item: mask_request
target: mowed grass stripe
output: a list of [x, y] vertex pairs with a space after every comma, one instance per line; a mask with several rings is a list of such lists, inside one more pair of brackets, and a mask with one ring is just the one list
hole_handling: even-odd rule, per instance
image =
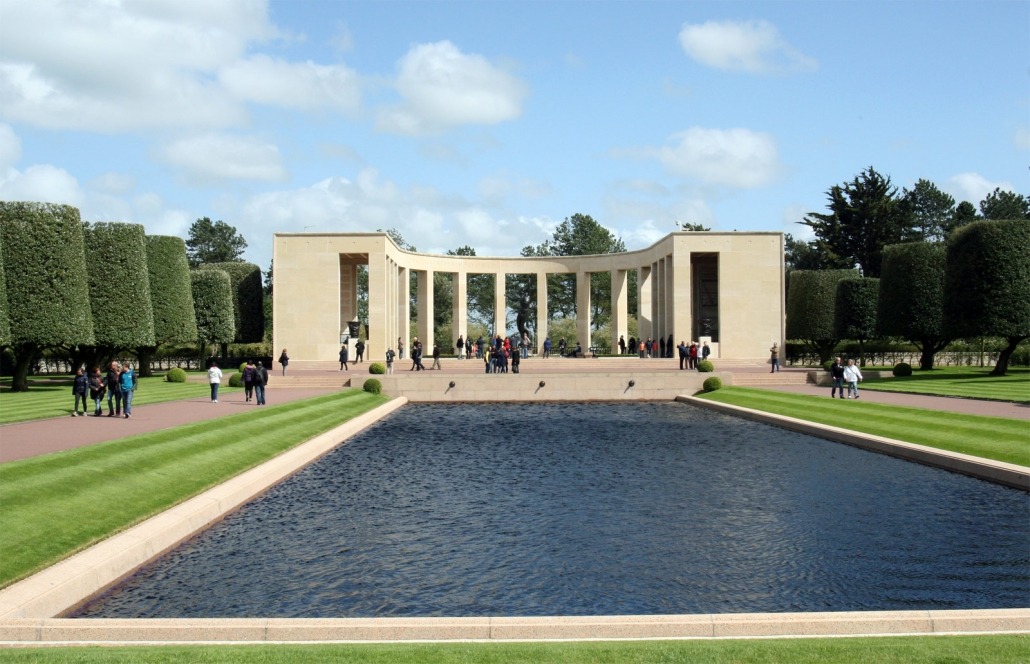
[[7, 585], [206, 490], [294, 446], [388, 401], [387, 397], [351, 390], [105, 443], [0, 465], [0, 585]]
[[1010, 367], [1006, 376], [989, 376], [991, 368], [971, 367], [939, 367], [929, 371], [916, 370], [911, 376], [904, 377], [870, 378], [862, 383], [863, 389], [882, 391], [911, 393], [1030, 403], [1030, 370], [1025, 367]]
[[850, 400], [844, 400], [741, 387], [731, 387], [698, 396], [704, 399], [740, 406], [927, 446], [1022, 465], [1030, 465], [1030, 421], [995, 417], [978, 416]]

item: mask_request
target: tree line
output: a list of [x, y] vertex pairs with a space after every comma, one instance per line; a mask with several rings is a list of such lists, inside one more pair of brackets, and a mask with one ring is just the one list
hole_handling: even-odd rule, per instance
[[[264, 332], [261, 270], [239, 258], [246, 244], [230, 225], [204, 218], [192, 225], [189, 242], [173, 236], [147, 236], [141, 224], [113, 222], [81, 222], [79, 209], [67, 205], [27, 202], [0, 202], [0, 348], [12, 352], [14, 361], [13, 391], [25, 391], [30, 365], [46, 350], [67, 357], [72, 366], [102, 366], [126, 352], [137, 355], [141, 374], [149, 375], [151, 359], [162, 344], [196, 344], [202, 354], [208, 344], [247, 343], [261, 341]], [[233, 242], [224, 244], [227, 233]]]
[[912, 190], [897, 191], [888, 178], [869, 167], [850, 181], [829, 188], [827, 213], [809, 213], [801, 223], [810, 228], [816, 239], [801, 243], [788, 234], [785, 239], [787, 275], [787, 338], [807, 344], [825, 363], [840, 340], [849, 339], [862, 343], [872, 338], [893, 337], [903, 338], [919, 349], [921, 369], [932, 369], [935, 355], [957, 339], [990, 336], [1005, 339], [993, 374], [1004, 375], [1016, 347], [1030, 336], [1030, 197], [996, 189], [979, 202], [979, 213], [970, 202], [958, 203], [927, 180], [919, 180]]

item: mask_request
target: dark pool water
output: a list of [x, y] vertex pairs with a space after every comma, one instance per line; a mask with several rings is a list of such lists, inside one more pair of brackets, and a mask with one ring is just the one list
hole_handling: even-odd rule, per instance
[[314, 617], [652, 614], [1022, 607], [1030, 604], [1030, 496], [1016, 490], [677, 403], [522, 404], [409, 405], [80, 610], [78, 617]]

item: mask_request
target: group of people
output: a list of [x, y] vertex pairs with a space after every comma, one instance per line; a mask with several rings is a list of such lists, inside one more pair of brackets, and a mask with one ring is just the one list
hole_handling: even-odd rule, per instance
[[839, 398], [845, 399], [845, 383], [847, 386], [847, 399], [859, 399], [858, 382], [863, 379], [860, 369], [855, 363], [854, 359], [849, 359], [845, 365], [842, 361], [842, 357], [835, 357], [835, 363], [831, 365], [830, 370], [832, 381], [831, 394], [831, 398], [835, 398], [839, 389]]
[[[246, 403], [255, 400], [257, 405], [266, 405], [265, 390], [268, 380], [268, 371], [262, 362], [256, 362], [248, 358], [242, 372], [242, 377], [244, 385]], [[223, 374], [216, 362], [212, 361], [207, 372], [210, 389], [211, 403], [218, 403], [218, 394]]]
[[679, 355], [679, 369], [682, 370], [688, 369], [697, 371], [700, 360], [707, 360], [711, 352], [710, 348], [707, 341], [702, 344], [692, 340], [688, 347], [684, 340], [677, 347]]
[[103, 401], [106, 395], [108, 402], [108, 417], [122, 416], [127, 419], [132, 415], [132, 399], [138, 383], [138, 377], [131, 364], [122, 365], [116, 361], [110, 361], [106, 375], [102, 375], [99, 367], [94, 367], [87, 375], [83, 368], [78, 368], [73, 383], [74, 406], [72, 416], [80, 416], [79, 407], [80, 401], [82, 406], [81, 416], [87, 416], [87, 397], [93, 401], [94, 407], [93, 417], [103, 416]]
[[522, 353], [520, 348], [512, 346], [510, 339], [498, 335], [481, 353], [485, 368], [485, 373], [508, 373], [510, 368], [511, 373], [519, 374]]
[[524, 333], [514, 345], [511, 338], [503, 338], [499, 335], [489, 342], [485, 341], [481, 335], [473, 342], [471, 337], [465, 338], [460, 334], [455, 344], [455, 354], [458, 359], [484, 359], [484, 355], [488, 353], [490, 349], [500, 343], [509, 353], [514, 352], [520, 355], [521, 360], [529, 357], [531, 341], [528, 335]]
[[[348, 344], [342, 344], [339, 354], [340, 370], [349, 370], [349, 348]], [[354, 346], [355, 354], [356, 358], [354, 362], [359, 365], [364, 359], [365, 343], [359, 337]], [[288, 363], [288, 357], [286, 357], [286, 364], [282, 363], [282, 355], [280, 361], [285, 376], [285, 370]], [[285, 353], [285, 348], [283, 352]]]

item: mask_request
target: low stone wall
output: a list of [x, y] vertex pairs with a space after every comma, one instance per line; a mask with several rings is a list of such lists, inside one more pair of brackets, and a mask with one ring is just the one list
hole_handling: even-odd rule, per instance
[[[389, 375], [371, 376], [381, 381], [383, 393], [395, 397], [404, 397], [413, 402], [495, 402], [616, 401], [671, 400], [682, 394], [693, 394], [701, 390], [704, 379], [717, 375], [725, 385], [732, 385], [733, 375], [727, 372], [700, 373], [695, 371], [670, 372], [659, 374], [642, 372], [638, 375], [630, 373], [589, 373], [471, 374], [450, 375], [433, 372], [412, 373], [405, 371]], [[351, 380], [351, 387], [361, 388], [366, 378], [357, 376]]]

